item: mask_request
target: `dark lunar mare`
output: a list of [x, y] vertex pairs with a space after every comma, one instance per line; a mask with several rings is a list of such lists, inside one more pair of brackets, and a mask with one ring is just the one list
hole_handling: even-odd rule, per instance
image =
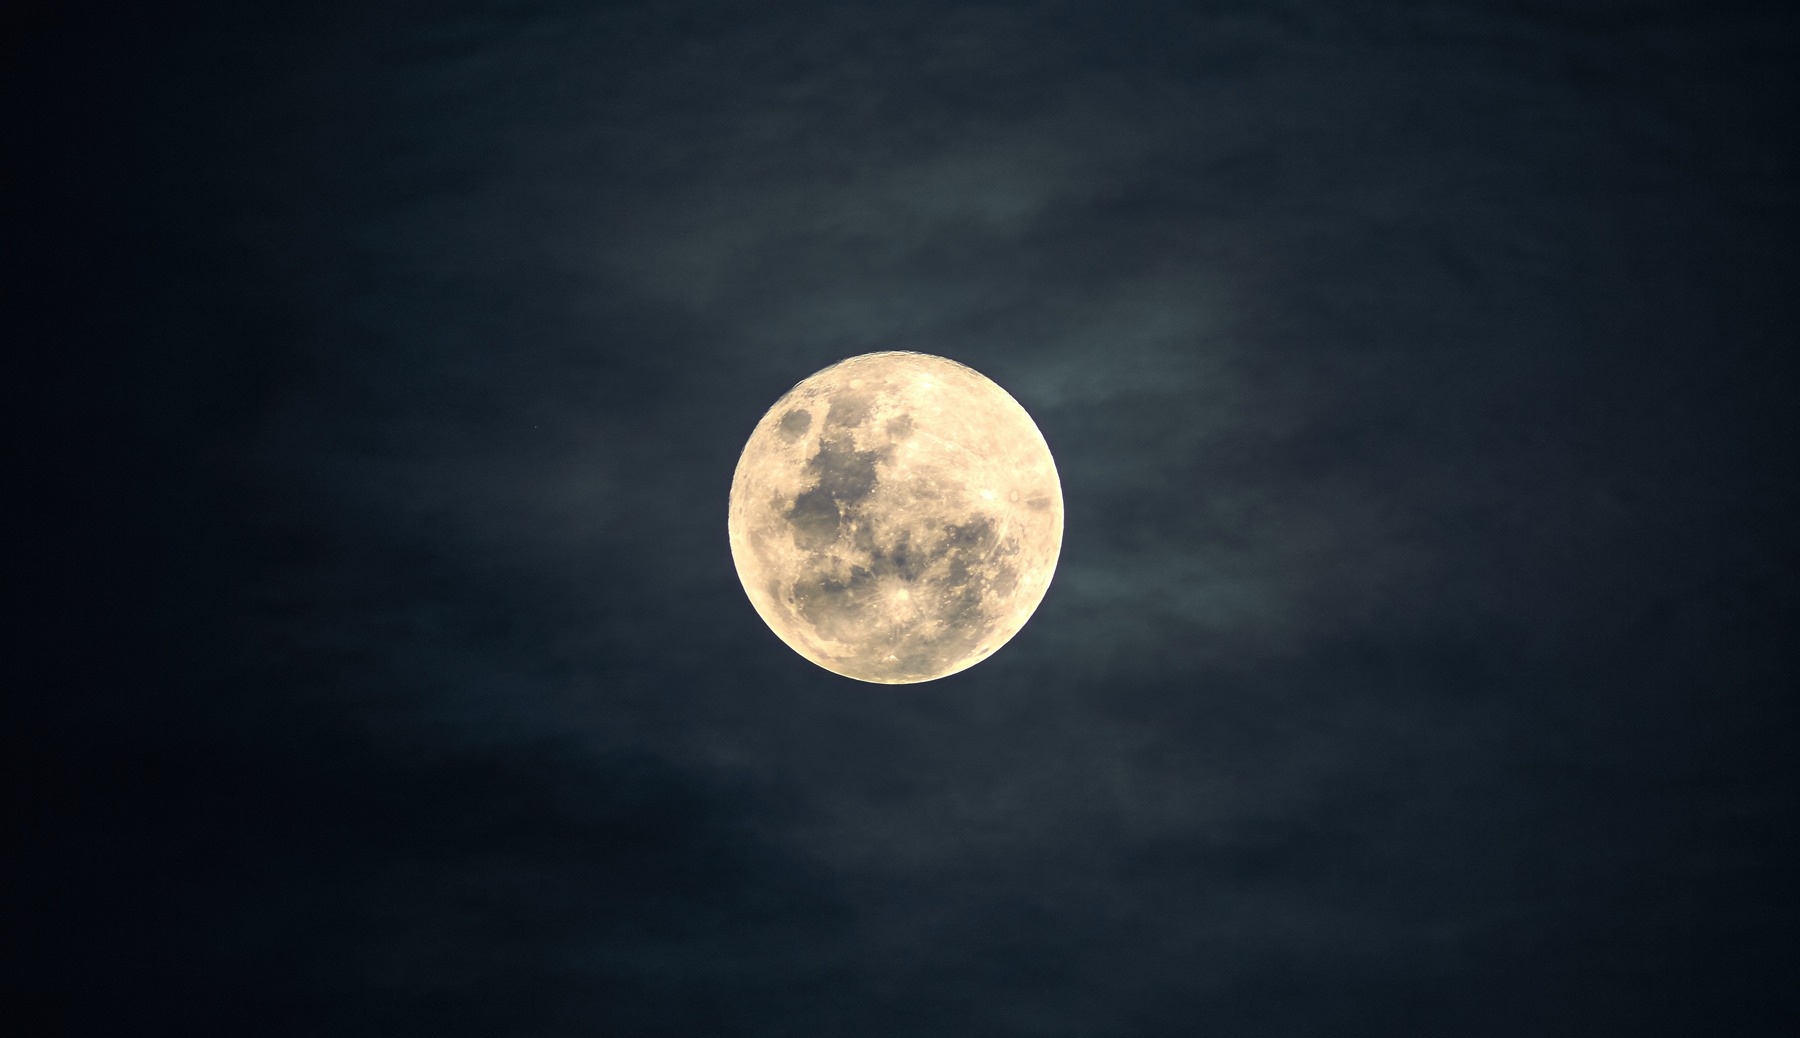
[[785, 414], [779, 424], [779, 431], [784, 440], [791, 442], [802, 436], [811, 428], [811, 414], [803, 409], [795, 409]]
[[876, 465], [888, 455], [888, 450], [858, 451], [848, 436], [822, 438], [819, 451], [808, 461], [807, 470], [818, 479], [814, 487], [798, 495], [792, 508], [784, 514], [794, 529], [796, 547], [816, 553], [827, 550], [841, 538], [846, 521], [858, 506], [872, 494], [878, 482]]
[[[945, 525], [942, 537], [916, 544], [911, 531], [898, 530], [891, 541], [878, 541], [867, 507], [879, 482], [878, 465], [889, 458], [893, 449], [857, 450], [853, 433], [871, 421], [877, 399], [872, 393], [849, 392], [832, 396], [818, 448], [805, 465], [815, 484], [798, 495], [783, 514], [793, 532], [795, 546], [812, 557], [807, 571], [786, 591], [795, 609], [823, 638], [860, 643], [868, 637], [872, 611], [881, 608], [876, 589], [895, 577], [917, 588], [925, 573], [945, 562], [947, 578], [918, 593], [927, 615], [939, 624], [925, 637], [895, 623], [886, 633], [887, 646], [899, 657], [886, 676], [919, 676], [937, 671], [945, 661], [962, 659], [992, 635], [992, 618], [984, 615], [983, 600], [989, 590], [1005, 595], [1017, 584], [1017, 567], [998, 560], [1018, 552], [1017, 539], [1000, 535], [1001, 523], [992, 515], [978, 515], [966, 523]], [[811, 428], [812, 414], [802, 408], [785, 413], [778, 427], [784, 437], [797, 438]], [[885, 428], [894, 439], [911, 435], [915, 424], [910, 414], [889, 418]], [[844, 572], [841, 555], [865, 559]], [[841, 544], [851, 551], [834, 552]]]

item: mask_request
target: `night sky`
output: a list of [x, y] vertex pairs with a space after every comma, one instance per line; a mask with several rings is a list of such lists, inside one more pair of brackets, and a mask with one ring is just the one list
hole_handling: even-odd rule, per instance
[[[14, 613], [0, 750], [8, 786], [3, 1031], [31, 1035], [999, 1037], [1781, 1035], [1800, 1034], [1800, 883], [1794, 361], [1800, 315], [1800, 23], [1779, 4], [1580, 0], [789, 4], [375, 1], [359, 4], [22, 4], [2, 17], [9, 506], [36, 523], [7, 552]], [[739, 587], [724, 528], [732, 468], [756, 420], [796, 381], [847, 356], [891, 348], [945, 355], [986, 373], [1032, 413], [1059, 463], [1068, 519], [1059, 572], [1033, 621], [989, 661], [936, 683], [878, 687], [828, 674], [777, 641]]]

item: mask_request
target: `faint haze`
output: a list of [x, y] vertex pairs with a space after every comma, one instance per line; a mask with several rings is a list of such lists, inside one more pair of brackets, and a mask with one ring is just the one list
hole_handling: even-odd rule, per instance
[[[893, 5], [456, 3], [181, 8], [83, 51], [91, 27], [52, 18], [17, 83], [56, 86], [98, 54], [91, 140], [34, 130], [118, 184], [114, 322], [86, 346], [123, 376], [105, 399], [122, 505], [99, 520], [131, 574], [93, 690], [43, 707], [43, 744], [68, 754], [73, 826], [47, 811], [29, 860], [23, 990], [81, 1034], [117, 1030], [279, 1034], [1447, 1035], [1778, 1034], [1796, 1023], [1792, 770], [1792, 488], [1774, 474], [1792, 432], [1794, 25], [1775, 5], [1504, 3]], [[874, 688], [811, 667], [764, 628], [735, 580], [724, 527], [732, 467], [757, 418], [796, 381], [846, 356], [917, 349], [976, 367], [1027, 407], [1056, 455], [1068, 511], [1061, 566], [1035, 619], [989, 661], [938, 683]]]

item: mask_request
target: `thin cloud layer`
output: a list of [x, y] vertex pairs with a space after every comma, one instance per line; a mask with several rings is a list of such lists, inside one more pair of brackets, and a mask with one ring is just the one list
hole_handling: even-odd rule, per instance
[[[1464, 4], [1435, 10], [1298, 2], [1252, 8], [680, 5], [219, 14], [149, 36], [132, 133], [145, 260], [133, 341], [132, 435], [141, 437], [159, 693], [114, 692], [120, 809], [94, 840], [107, 863], [59, 883], [113, 889], [94, 911], [158, 956], [119, 983], [165, 1015], [194, 1010], [212, 1029], [345, 1034], [1578, 1034], [1613, 1011], [1638, 1034], [1667, 1022], [1777, 1020], [1783, 848], [1774, 838], [1775, 655], [1774, 533], [1789, 499], [1769, 487], [1769, 356], [1792, 309], [1766, 270], [1790, 170], [1742, 130], [1779, 122], [1748, 108], [1783, 59], [1758, 12]], [[724, 529], [732, 466], [756, 419], [792, 383], [844, 357], [882, 348], [942, 353], [990, 375], [1031, 411], [1056, 455], [1069, 512], [1061, 568], [1036, 618], [994, 658], [948, 680], [900, 689], [856, 686], [802, 662], [761, 625], [735, 581]]]

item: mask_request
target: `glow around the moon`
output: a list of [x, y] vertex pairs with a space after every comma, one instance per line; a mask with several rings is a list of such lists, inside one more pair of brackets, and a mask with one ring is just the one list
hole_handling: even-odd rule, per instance
[[964, 670], [990, 655], [1021, 629], [1045, 595], [1058, 558], [1063, 530], [1063, 501], [1053, 458], [1034, 421], [1011, 396], [979, 372], [944, 358], [911, 352], [884, 352], [849, 358], [802, 381], [773, 406], [753, 431], [735, 471], [729, 506], [729, 540], [739, 576], [757, 612], [780, 638], [801, 655], [838, 674], [870, 682], [903, 683], [931, 680]]

